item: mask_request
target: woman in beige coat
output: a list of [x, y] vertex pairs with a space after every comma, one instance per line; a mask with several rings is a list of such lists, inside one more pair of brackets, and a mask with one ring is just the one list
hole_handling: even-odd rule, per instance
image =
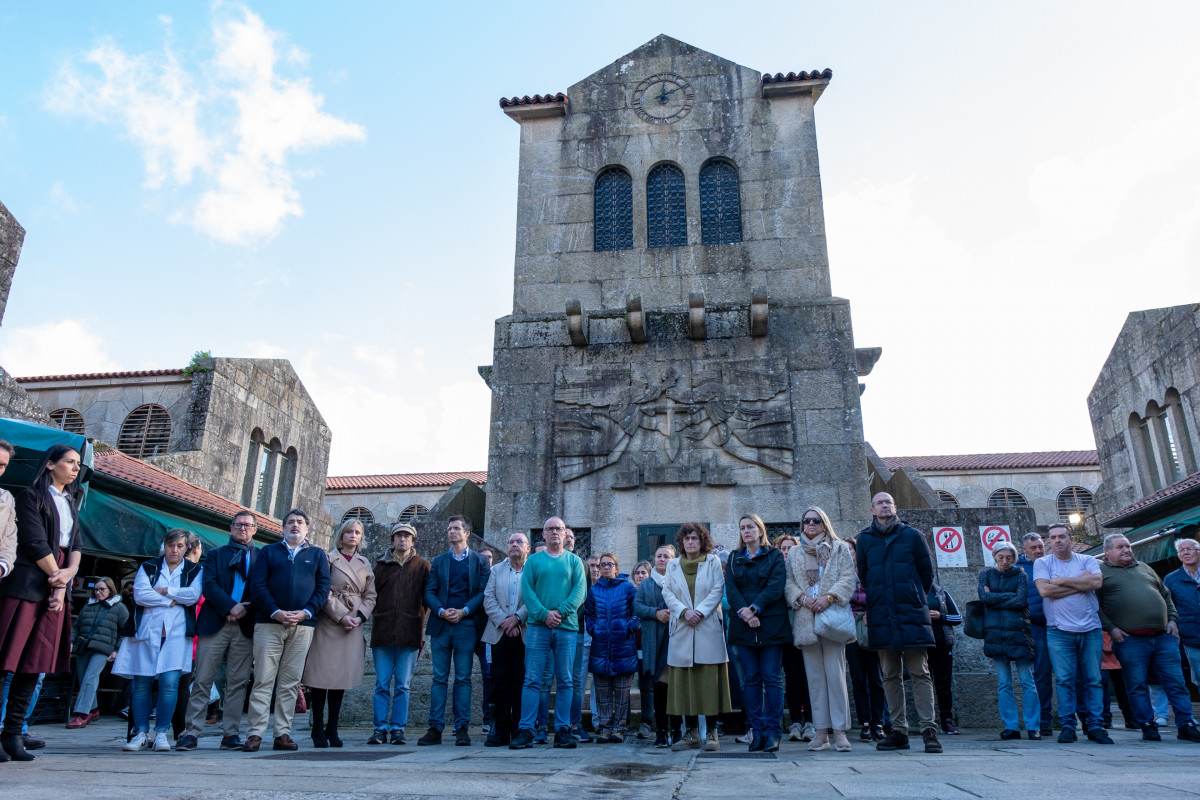
[[[343, 523], [338, 532], [335, 548], [327, 553], [330, 566], [330, 593], [317, 618], [302, 680], [311, 689], [312, 737], [315, 747], [343, 747], [338, 734], [338, 719], [345, 690], [359, 686], [363, 680], [366, 643], [362, 625], [370, 615], [376, 603], [374, 575], [370, 562], [357, 552], [364, 535], [363, 526], [356, 518]], [[328, 722], [322, 722], [327, 698], [329, 709]]]
[[[712, 554], [713, 542], [705, 526], [699, 523], [685, 523], [676, 534], [676, 544], [681, 555], [668, 564], [662, 588], [663, 599], [670, 613], [666, 683], [668, 687], [667, 714], [685, 717], [687, 733], [671, 747], [675, 750], [700, 748], [698, 715], [706, 716], [707, 736], [703, 749], [710, 751], [720, 750], [715, 716], [731, 711], [725, 640], [721, 603], [724, 591], [724, 571], [719, 558]], [[672, 729], [677, 730], [677, 719], [672, 722]]]
[[837, 537], [826, 513], [818, 507], [808, 507], [801, 516], [803, 534], [799, 544], [791, 549], [788, 556], [785, 595], [793, 611], [792, 619], [794, 643], [802, 652], [809, 685], [813, 719], [817, 732], [808, 749], [813, 751], [830, 749], [829, 730], [833, 731], [835, 748], [843, 753], [852, 749], [846, 733], [851, 724], [846, 677], [845, 645], [822, 638], [814, 631], [814, 616], [834, 605], [847, 605], [856, 585], [854, 556], [846, 543]]

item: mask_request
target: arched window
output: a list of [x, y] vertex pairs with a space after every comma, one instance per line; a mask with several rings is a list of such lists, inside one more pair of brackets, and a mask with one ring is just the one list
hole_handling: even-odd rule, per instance
[[740, 198], [737, 168], [730, 162], [718, 159], [709, 161], [701, 167], [699, 179], [702, 243], [707, 245], [742, 242], [740, 218]]
[[416, 504], [406, 507], [399, 516], [398, 522], [404, 524], [411, 524], [422, 521], [428, 513], [428, 509], [421, 505]]
[[1008, 488], [1001, 488], [991, 493], [987, 503], [988, 507], [1027, 507], [1028, 504], [1025, 497], [1019, 492], [1014, 489]]
[[63, 408], [55, 410], [50, 414], [51, 418], [58, 427], [65, 431], [80, 435], [85, 435], [86, 424], [82, 415], [76, 410], [72, 408]]
[[647, 178], [647, 239], [649, 248], [683, 246], [687, 245], [687, 230], [685, 184], [682, 169], [672, 164], [661, 164], [651, 170]]
[[275, 499], [275, 517], [280, 519], [291, 509], [295, 482], [297, 461], [298, 455], [294, 447], [289, 447], [285, 452], [280, 454], [278, 460], [278, 466], [276, 471], [278, 476]]
[[942, 490], [936, 490], [936, 493], [942, 508], [958, 508], [960, 504], [952, 493]]
[[632, 194], [632, 178], [628, 172], [618, 167], [604, 169], [597, 177], [594, 188], [594, 251], [603, 251], [633, 249]]
[[243, 483], [242, 505], [248, 508], [255, 508], [255, 499], [258, 482], [258, 468], [262, 450], [265, 445], [265, 437], [260, 429], [256, 428], [251, 432], [247, 450], [246, 468]]
[[146, 404], [134, 409], [125, 420], [120, 431], [117, 448], [121, 451], [136, 458], [167, 454], [171, 430], [171, 418], [166, 409], [156, 404]]
[[1069, 486], [1059, 493], [1057, 499], [1057, 509], [1060, 519], [1066, 520], [1072, 514], [1085, 512], [1092, 504], [1093, 496], [1087, 489], [1077, 486]]
[[273, 439], [261, 449], [256, 475], [256, 491], [255, 510], [267, 515], [271, 514], [273, 492], [276, 484], [276, 470], [278, 465], [281, 446], [278, 439]]
[[365, 526], [374, 523], [374, 517], [370, 510], [364, 507], [354, 507], [345, 513], [341, 521], [345, 522], [352, 519], [356, 519]]

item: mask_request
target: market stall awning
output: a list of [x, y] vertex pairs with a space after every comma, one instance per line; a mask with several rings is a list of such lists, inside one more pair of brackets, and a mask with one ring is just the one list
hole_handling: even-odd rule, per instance
[[32, 483], [35, 469], [47, 450], [55, 445], [66, 444], [81, 453], [83, 465], [79, 478], [79, 484], [85, 488], [92, 474], [93, 459], [92, 448], [84, 436], [35, 423], [0, 417], [0, 439], [6, 440], [16, 448], [16, 453], [0, 480], [0, 487], [15, 494]]
[[[1190, 525], [1200, 524], [1200, 505], [1184, 510], [1131, 530], [1124, 534], [1131, 542], [1134, 556], [1137, 560], [1150, 564], [1175, 556], [1174, 542], [1183, 529]], [[1099, 545], [1087, 551], [1088, 555], [1098, 556], [1102, 554], [1103, 546]]]
[[140, 558], [157, 556], [166, 531], [172, 528], [180, 528], [196, 533], [201, 539], [206, 550], [226, 544], [229, 537], [229, 531], [112, 495], [98, 488], [93, 488], [80, 511], [80, 520], [83, 527], [83, 549], [87, 551]]

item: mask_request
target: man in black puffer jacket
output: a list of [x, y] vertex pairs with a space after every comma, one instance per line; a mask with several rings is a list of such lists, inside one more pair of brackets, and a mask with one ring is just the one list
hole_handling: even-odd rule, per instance
[[879, 651], [885, 694], [891, 714], [893, 729], [876, 747], [880, 750], [909, 749], [903, 670], [908, 669], [926, 753], [939, 753], [943, 751], [936, 732], [934, 689], [928, 666], [927, 648], [936, 646], [926, 597], [933, 584], [932, 558], [923, 534], [897, 519], [894, 499], [888, 493], [878, 493], [872, 500], [873, 524], [861, 532], [856, 547], [858, 575], [866, 591], [868, 638], [870, 646]]

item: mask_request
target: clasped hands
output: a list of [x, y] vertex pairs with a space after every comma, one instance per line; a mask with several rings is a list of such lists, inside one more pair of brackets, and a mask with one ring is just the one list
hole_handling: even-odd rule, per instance
[[823, 612], [831, 606], [826, 596], [814, 597], [806, 595], [796, 600], [796, 604], [809, 609], [814, 615]]
[[271, 616], [285, 626], [295, 626], [307, 620], [307, 613], [303, 610], [288, 611], [282, 610], [278, 610]]
[[737, 611], [738, 615], [749, 628], [759, 628], [761, 625], [761, 621], [753, 609], [748, 606]]

